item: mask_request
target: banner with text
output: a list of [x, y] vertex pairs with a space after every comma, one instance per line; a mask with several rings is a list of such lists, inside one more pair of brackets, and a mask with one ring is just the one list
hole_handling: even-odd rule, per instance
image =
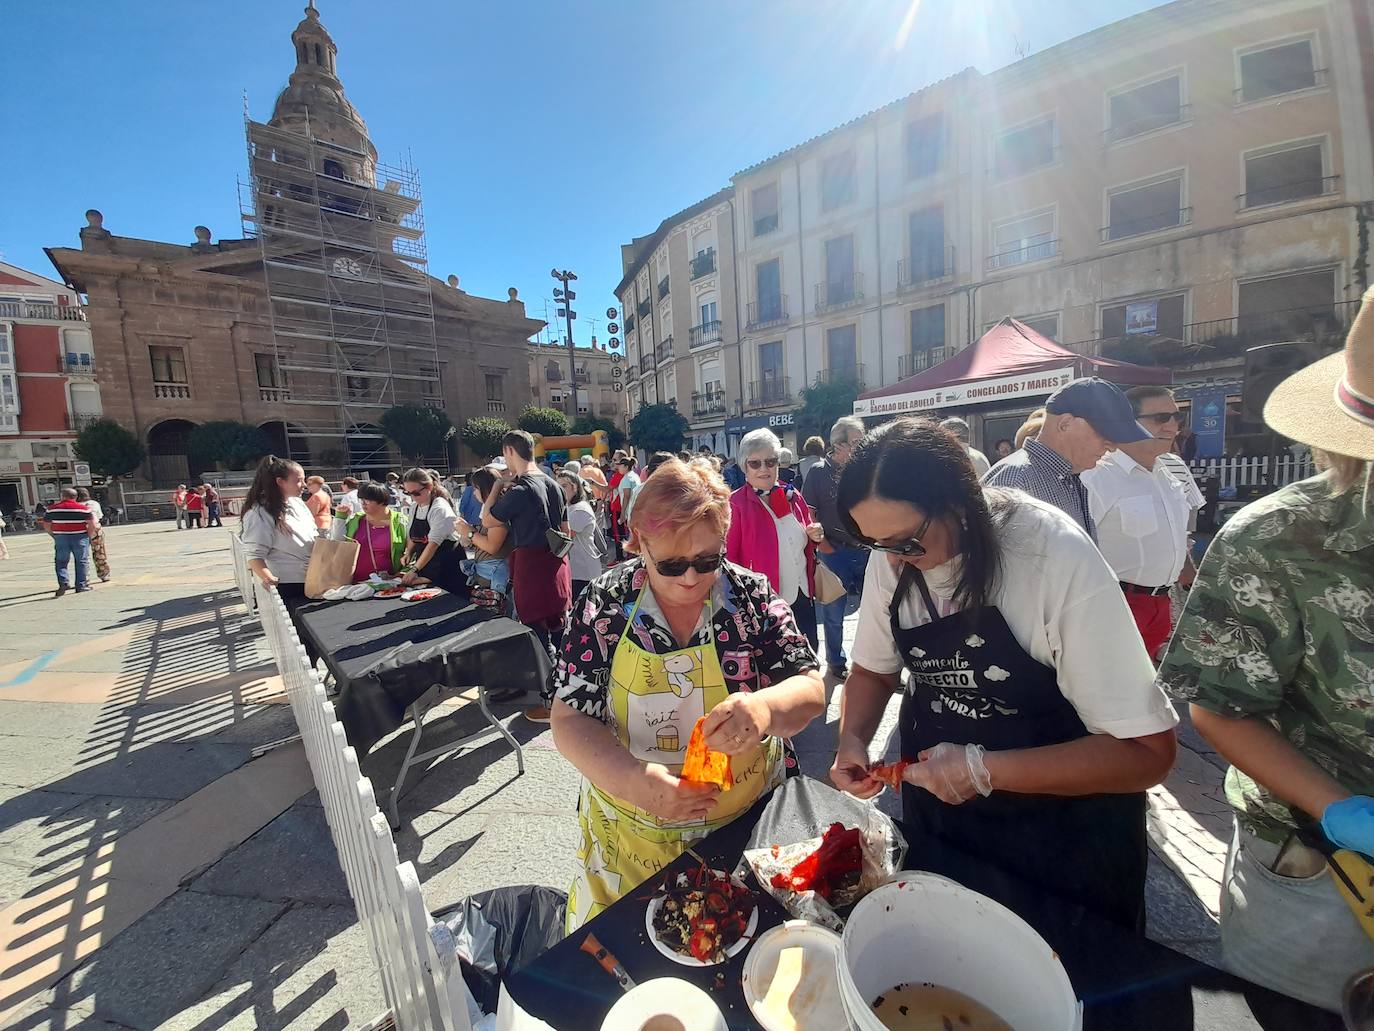
[[1072, 366], [1054, 370], [974, 381], [921, 391], [855, 400], [853, 412], [858, 416], [908, 415], [936, 409], [971, 406], [1025, 396], [1049, 394], [1070, 382], [1076, 377]]

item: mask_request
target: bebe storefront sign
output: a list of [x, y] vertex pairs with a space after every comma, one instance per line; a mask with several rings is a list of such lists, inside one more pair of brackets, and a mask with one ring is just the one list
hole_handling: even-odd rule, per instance
[[861, 416], [903, 415], [944, 408], [966, 407], [1030, 395], [1047, 395], [1072, 381], [1076, 375], [1072, 366], [1054, 370], [987, 379], [908, 393], [857, 399], [854, 403], [853, 414]]

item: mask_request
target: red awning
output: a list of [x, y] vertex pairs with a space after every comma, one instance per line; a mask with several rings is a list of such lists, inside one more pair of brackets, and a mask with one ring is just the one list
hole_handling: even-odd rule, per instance
[[[854, 410], [860, 414], [885, 414], [933, 408], [961, 407], [1014, 397], [1047, 394], [1072, 378], [1097, 376], [1126, 386], [1172, 384], [1172, 370], [1162, 367], [1149, 367], [1103, 358], [1091, 358], [1074, 353], [1015, 319], [1006, 318], [991, 328], [971, 346], [939, 364], [896, 383], [861, 394]], [[988, 390], [947, 390], [952, 387], [993, 381]], [[909, 404], [898, 403], [899, 396], [906, 402], [906, 395], [913, 395]], [[891, 399], [891, 403], [870, 403], [880, 399]]]

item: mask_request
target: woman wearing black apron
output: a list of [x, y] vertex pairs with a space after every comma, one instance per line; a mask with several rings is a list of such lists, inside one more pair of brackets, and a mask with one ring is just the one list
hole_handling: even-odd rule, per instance
[[409, 471], [403, 477], [402, 486], [411, 503], [406, 549], [403, 562], [415, 562], [414, 570], [402, 575], [402, 583], [408, 587], [421, 578], [451, 593], [467, 596], [466, 576], [461, 572], [461, 562], [465, 555], [455, 538], [457, 518], [450, 499], [434, 475], [428, 470], [416, 468]]
[[1154, 682], [1154, 672], [1115, 578], [1089, 538], [1062, 512], [1018, 492], [981, 488], [961, 442], [929, 421], [907, 419], [888, 424], [863, 440], [846, 465], [836, 495], [841, 519], [875, 552], [867, 572], [851, 673], [845, 683], [837, 755], [831, 777], [839, 787], [862, 798], [876, 794], [883, 785], [867, 775], [870, 743], [889, 699], [907, 673], [899, 720], [902, 758], [914, 762], [904, 773], [903, 808], [906, 823], [1128, 927], [1143, 928], [1146, 861], [1145, 790], [1163, 779], [1174, 762], [1176, 714]]

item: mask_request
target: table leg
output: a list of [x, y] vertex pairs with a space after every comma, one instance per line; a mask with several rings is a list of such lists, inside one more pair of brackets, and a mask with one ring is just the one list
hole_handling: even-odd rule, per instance
[[516, 754], [518, 767], [518, 774], [523, 775], [525, 771], [522, 746], [513, 736], [504, 724], [498, 721], [487, 705], [486, 686], [479, 686], [477, 700], [480, 709], [490, 725], [500, 732]]
[[403, 784], [406, 777], [422, 735], [424, 714], [427, 710], [421, 710], [418, 704], [410, 708], [410, 715], [414, 723], [414, 731], [388, 800], [389, 824], [394, 831], [400, 827], [399, 811], [399, 800]]

